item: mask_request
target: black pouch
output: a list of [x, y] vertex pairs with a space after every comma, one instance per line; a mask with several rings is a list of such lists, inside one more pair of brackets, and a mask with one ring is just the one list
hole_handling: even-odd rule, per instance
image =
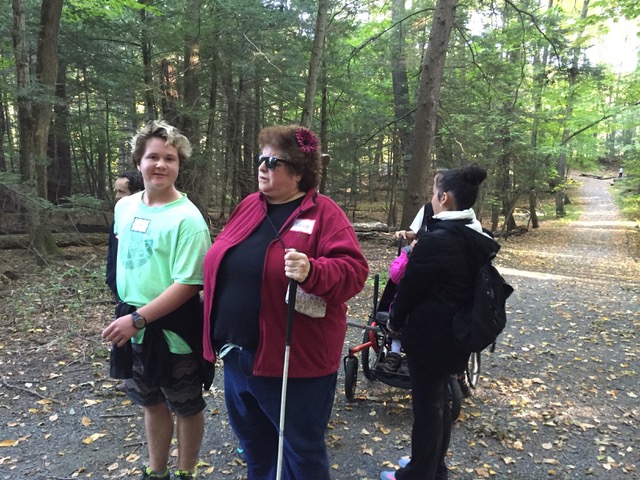
[[211, 387], [215, 377], [215, 364], [206, 360], [202, 360], [201, 369], [201, 373], [203, 380], [203, 390], [208, 391]]
[[[123, 379], [132, 378], [133, 374], [133, 355], [131, 342], [129, 341], [120, 347], [112, 345], [110, 353], [110, 377], [117, 379]], [[136, 308], [124, 302], [120, 302], [116, 305], [114, 318], [117, 318], [135, 311]]]

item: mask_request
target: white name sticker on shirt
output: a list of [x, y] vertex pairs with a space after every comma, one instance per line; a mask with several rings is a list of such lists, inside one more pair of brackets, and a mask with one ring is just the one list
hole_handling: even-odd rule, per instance
[[131, 231], [135, 232], [146, 233], [148, 229], [151, 220], [135, 217], [131, 227]]
[[310, 219], [297, 219], [291, 228], [291, 231], [295, 232], [299, 232], [308, 234], [312, 233], [316, 220]]

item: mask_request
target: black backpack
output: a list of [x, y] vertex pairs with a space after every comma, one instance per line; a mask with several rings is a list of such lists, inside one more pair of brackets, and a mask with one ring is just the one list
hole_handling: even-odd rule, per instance
[[491, 263], [496, 254], [492, 253], [479, 267], [474, 286], [473, 302], [470, 308], [462, 309], [455, 313], [452, 322], [452, 329], [455, 342], [463, 349], [470, 352], [479, 352], [496, 342], [497, 337], [505, 327], [507, 322], [505, 307], [507, 298], [514, 292], [513, 287], [506, 282], [495, 267]]

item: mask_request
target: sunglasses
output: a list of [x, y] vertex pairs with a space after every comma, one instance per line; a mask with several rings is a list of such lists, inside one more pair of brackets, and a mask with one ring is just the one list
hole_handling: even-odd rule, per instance
[[258, 154], [255, 158], [255, 164], [258, 168], [263, 162], [266, 162], [266, 165], [269, 170], [275, 170], [279, 162], [286, 163], [292, 163], [287, 160], [277, 158], [273, 156], [262, 156]]

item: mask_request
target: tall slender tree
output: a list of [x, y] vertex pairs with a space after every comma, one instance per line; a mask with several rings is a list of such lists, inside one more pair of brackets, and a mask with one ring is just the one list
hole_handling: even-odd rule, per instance
[[329, 0], [319, 0], [316, 21], [315, 32], [307, 77], [305, 92], [305, 98], [302, 111], [301, 121], [301, 125], [311, 128], [313, 119], [315, 98], [317, 83], [325, 40], [325, 33], [326, 29]]
[[[31, 248], [42, 257], [57, 253], [57, 247], [52, 235], [49, 219], [49, 213], [40, 206], [47, 197], [47, 155], [48, 135], [52, 114], [52, 102], [58, 65], [57, 43], [63, 0], [43, 0], [40, 13], [35, 72], [35, 81], [30, 80], [27, 47], [26, 20], [23, 0], [13, 0], [14, 29], [13, 40], [18, 76], [18, 99], [20, 122], [21, 171], [23, 180], [31, 194], [42, 201], [28, 204], [27, 214], [31, 244]], [[35, 96], [29, 97], [28, 90], [32, 87], [37, 92]]]
[[439, 104], [441, 86], [444, 74], [444, 67], [449, 40], [453, 26], [455, 13], [458, 4], [457, 0], [438, 0], [436, 6], [428, 43], [423, 59], [416, 108], [413, 145], [411, 162], [409, 167], [401, 225], [408, 226], [419, 209], [424, 203], [426, 188], [431, 172], [430, 164], [432, 149], [436, 132], [436, 117]]
[[[568, 175], [567, 148], [566, 144], [572, 133], [569, 123], [573, 116], [576, 98], [577, 79], [580, 69], [579, 61], [582, 48], [577, 44], [573, 50], [572, 56], [570, 60], [570, 64], [567, 69], [567, 75], [569, 92], [567, 98], [563, 123], [564, 122], [561, 146], [561, 150], [556, 161], [557, 180], [556, 185], [556, 216], [562, 217], [566, 216], [565, 205], [568, 202], [565, 184]], [[587, 15], [589, 4], [589, 0], [584, 0], [581, 12], [581, 19], [584, 20]], [[580, 32], [579, 37], [584, 33]]]
[[[392, 7], [392, 23], [394, 27], [392, 34], [390, 53], [395, 117], [395, 128], [398, 133], [391, 138], [397, 139], [398, 145], [394, 151], [400, 154], [391, 156], [394, 162], [392, 170], [396, 173], [399, 169], [397, 165], [401, 163], [405, 172], [408, 170], [412, 156], [412, 142], [411, 133], [414, 126], [413, 112], [409, 96], [409, 83], [407, 74], [406, 53], [406, 37], [405, 33], [406, 29], [404, 16], [405, 12], [405, 0], [393, 0]], [[392, 197], [389, 201], [390, 207], [387, 221], [396, 223], [396, 199]], [[395, 185], [391, 185], [389, 191], [395, 198], [396, 192]], [[398, 175], [389, 175], [390, 181], [395, 182]]]

